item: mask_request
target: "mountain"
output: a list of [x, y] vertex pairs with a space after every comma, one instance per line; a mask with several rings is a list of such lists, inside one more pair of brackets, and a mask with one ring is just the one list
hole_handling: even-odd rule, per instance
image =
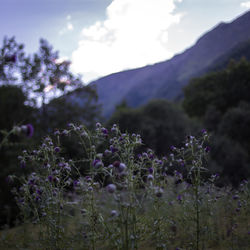
[[221, 23], [205, 34], [191, 47], [182, 53], [175, 56], [169, 60], [140, 68], [115, 73], [101, 78], [89, 84], [96, 86], [99, 101], [103, 106], [103, 116], [110, 116], [116, 105], [125, 99], [128, 105], [135, 107], [147, 103], [150, 99], [161, 98], [165, 98], [169, 100], [175, 100], [182, 96], [182, 88], [188, 83], [191, 78], [199, 76], [210, 70], [213, 63], [224, 57], [236, 47], [240, 44], [250, 40], [250, 11], [229, 23]]
[[240, 43], [232, 49], [227, 53], [215, 60], [209, 68], [207, 69], [209, 72], [222, 70], [222, 69], [226, 68], [226, 67], [230, 61], [231, 60], [238, 61], [242, 58], [244, 58], [249, 61], [250, 61], [250, 40], [248, 40], [241, 43]]

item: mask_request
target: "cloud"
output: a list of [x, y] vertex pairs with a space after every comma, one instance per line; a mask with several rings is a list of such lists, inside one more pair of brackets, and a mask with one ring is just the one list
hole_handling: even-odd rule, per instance
[[250, 8], [250, 1], [246, 1], [248, 2], [243, 2], [241, 3], [241, 7], [248, 8]]
[[73, 30], [74, 28], [72, 24], [73, 23], [67, 23], [67, 30]]
[[59, 31], [59, 35], [63, 35], [70, 31], [74, 30], [74, 27], [70, 20], [71, 20], [71, 15], [67, 15], [66, 19], [67, 21], [66, 26]]
[[172, 56], [171, 50], [170, 52], [167, 47], [168, 37], [168, 30], [171, 25], [180, 22], [181, 14], [175, 13], [176, 3], [183, 0], [113, 0], [106, 10], [106, 19], [103, 21], [98, 21], [89, 27], [83, 28], [81, 39], [78, 44], [78, 48], [72, 53], [72, 70], [79, 73], [83, 74], [84, 81], [89, 81], [95, 78], [125, 69], [139, 67], [164, 60]]

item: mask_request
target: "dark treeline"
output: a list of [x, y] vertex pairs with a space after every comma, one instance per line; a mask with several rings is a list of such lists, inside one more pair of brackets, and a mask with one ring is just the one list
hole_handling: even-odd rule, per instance
[[[176, 104], [163, 100], [154, 100], [144, 106], [134, 109], [127, 106], [125, 101], [116, 107], [116, 110], [106, 123], [107, 128], [116, 122], [122, 131], [141, 134], [145, 146], [154, 150], [157, 155], [163, 156], [168, 154], [172, 145], [181, 146], [187, 135], [194, 135], [204, 128], [212, 134], [210, 143], [211, 151], [208, 167], [211, 172], [220, 174], [220, 184], [236, 186], [244, 179], [249, 178], [250, 150], [250, 101], [249, 97], [250, 89], [250, 63], [245, 60], [232, 62], [226, 67], [210, 73], [200, 78], [194, 79], [184, 88], [184, 98], [181, 103]], [[28, 166], [21, 168], [17, 157], [25, 150], [33, 150], [40, 143], [42, 138], [48, 134], [53, 134], [56, 128], [60, 129], [67, 128], [68, 123], [82, 123], [92, 130], [95, 123], [101, 119], [101, 108], [98, 104], [98, 99], [95, 89], [88, 86], [84, 87], [79, 77], [74, 76], [69, 69], [70, 61], [59, 61], [59, 55], [45, 40], [41, 40], [38, 52], [31, 55], [26, 55], [23, 45], [17, 43], [14, 38], [9, 39], [5, 38], [0, 53], [0, 130], [9, 131], [16, 125], [32, 123], [35, 129], [34, 137], [28, 139], [12, 134], [9, 143], [0, 148], [0, 225], [15, 221], [17, 212], [6, 177], [10, 174], [23, 175], [33, 170]], [[77, 141], [72, 138], [65, 138], [63, 154], [76, 158], [80, 158]], [[0, 133], [0, 142], [5, 134]]]
[[[31, 173], [32, 169], [30, 166], [21, 167], [17, 157], [22, 154], [23, 150], [34, 150], [41, 142], [42, 138], [49, 134], [53, 134], [56, 128], [60, 129], [67, 128], [67, 124], [71, 122], [80, 123], [84, 123], [88, 128], [92, 128], [100, 116], [100, 107], [97, 103], [97, 98], [96, 91], [92, 88], [88, 86], [84, 86], [80, 79], [72, 74], [69, 69], [70, 61], [60, 61], [58, 52], [54, 51], [47, 41], [41, 39], [38, 52], [31, 55], [27, 55], [24, 50], [24, 45], [18, 44], [14, 38], [5, 38], [0, 49], [0, 143], [3, 139], [6, 131], [11, 131], [14, 126], [26, 124], [32, 124], [35, 130], [35, 132], [32, 138], [26, 138], [14, 135], [10, 135], [8, 143], [0, 146], [0, 218], [0, 225], [12, 222], [16, 219], [17, 209], [11, 191], [11, 185], [8, 185], [8, 181], [7, 176], [13, 174], [19, 175]], [[65, 153], [74, 156], [77, 152], [78, 143], [69, 138], [65, 138]], [[69, 96], [72, 91], [74, 91], [74, 97]], [[77, 102], [80, 97], [82, 102]]]

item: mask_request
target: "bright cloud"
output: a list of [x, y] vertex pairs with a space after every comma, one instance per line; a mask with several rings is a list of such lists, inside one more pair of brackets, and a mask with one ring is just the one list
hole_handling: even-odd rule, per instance
[[241, 7], [250, 8], [250, 1], [246, 1], [248, 2], [243, 2], [241, 3]]
[[71, 17], [69, 14], [66, 18], [67, 22], [65, 27], [59, 31], [59, 35], [63, 35], [67, 33], [68, 31], [72, 31], [74, 28], [73, 24], [71, 22]]
[[74, 28], [72, 24], [73, 23], [67, 23], [67, 29], [69, 30], [73, 30]]
[[168, 37], [168, 29], [171, 25], [180, 21], [181, 15], [174, 13], [176, 6], [176, 2], [180, 2], [183, 0], [113, 0], [106, 10], [106, 20], [102, 21], [98, 21], [92, 25], [82, 30], [82, 38], [79, 42], [78, 47], [72, 54], [72, 69], [76, 72], [83, 74], [84, 81], [89, 81], [95, 78], [125, 69], [139, 67], [164, 60], [172, 56], [171, 50], [170, 52], [167, 47]]

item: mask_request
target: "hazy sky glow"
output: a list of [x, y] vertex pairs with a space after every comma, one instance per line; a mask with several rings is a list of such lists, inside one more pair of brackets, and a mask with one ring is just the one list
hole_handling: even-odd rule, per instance
[[168, 33], [168, 29], [171, 25], [180, 21], [181, 15], [172, 13], [175, 9], [175, 0], [114, 0], [108, 7], [106, 11], [107, 17], [103, 22], [98, 21], [92, 25], [82, 30], [82, 38], [79, 42], [78, 47], [73, 53], [73, 70], [80, 71], [82, 67], [87, 72], [104, 75], [124, 69], [138, 67], [155, 62], [161, 61], [172, 56], [172, 52], [167, 49]]
[[35, 0], [0, 0], [0, 40], [6, 35], [10, 37], [15, 35], [17, 41], [25, 44], [27, 53], [37, 51], [39, 38], [46, 38], [62, 56], [72, 60], [72, 70], [83, 75], [83, 81], [88, 82], [101, 76], [126, 69], [138, 67], [165, 60], [189, 47], [205, 32], [210, 29], [221, 21], [228, 22], [250, 9], [250, 1], [244, 0], [211, 0], [207, 1], [201, 0]]

